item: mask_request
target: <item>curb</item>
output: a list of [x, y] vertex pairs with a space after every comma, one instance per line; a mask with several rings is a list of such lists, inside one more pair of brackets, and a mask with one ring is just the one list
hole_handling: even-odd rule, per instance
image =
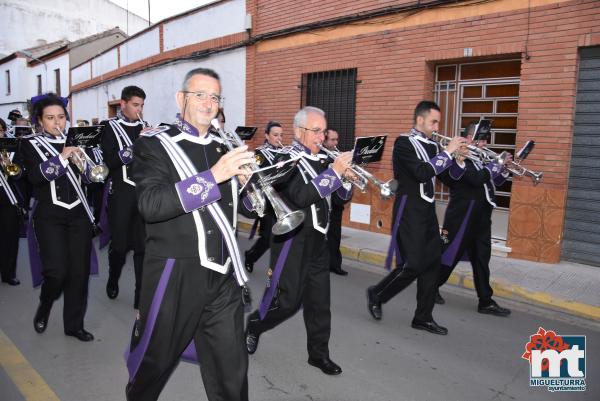
[[[540, 292], [532, 291], [518, 285], [501, 280], [491, 278], [491, 285], [496, 296], [521, 302], [524, 302], [543, 307], [564, 312], [571, 315], [593, 320], [600, 321], [600, 307], [588, 304], [561, 299], [547, 292]], [[340, 250], [344, 258], [350, 259], [379, 267], [384, 271], [384, 267], [386, 255], [372, 250], [355, 248], [349, 247], [342, 244]], [[455, 270], [452, 273], [447, 283], [459, 287], [474, 290], [474, 286], [472, 273], [462, 273]], [[251, 228], [251, 224], [243, 221], [238, 221], [238, 230], [245, 232], [249, 232]]]

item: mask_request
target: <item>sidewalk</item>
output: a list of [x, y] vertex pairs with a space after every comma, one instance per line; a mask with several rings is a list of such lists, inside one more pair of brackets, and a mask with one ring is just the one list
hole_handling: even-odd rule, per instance
[[[600, 322], [600, 267], [564, 262], [557, 264], [546, 264], [493, 255], [490, 262], [491, 282], [495, 296], [537, 305]], [[374, 270], [381, 274], [385, 274], [384, 264], [390, 239], [387, 235], [343, 227], [341, 249], [344, 258], [355, 260], [375, 266]], [[460, 262], [451, 275], [448, 284], [470, 289], [474, 289], [471, 267], [468, 262]], [[240, 216], [239, 230], [249, 232], [252, 221]]]

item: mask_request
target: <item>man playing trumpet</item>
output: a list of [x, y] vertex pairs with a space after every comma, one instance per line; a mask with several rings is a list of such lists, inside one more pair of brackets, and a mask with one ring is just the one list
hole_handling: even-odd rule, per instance
[[104, 161], [109, 168], [110, 180], [108, 184], [108, 218], [111, 238], [108, 251], [109, 267], [109, 275], [106, 287], [107, 296], [111, 299], [117, 298], [119, 291], [118, 282], [129, 250], [133, 248], [133, 256], [135, 279], [134, 308], [138, 310], [144, 254], [144, 241], [145, 235], [144, 224], [137, 210], [135, 190], [135, 183], [131, 177], [131, 163], [133, 159], [132, 145], [137, 139], [145, 124], [140, 118], [142, 114], [146, 95], [141, 88], [134, 86], [127, 86], [122, 91], [120, 105], [121, 109], [115, 118], [110, 119], [101, 123], [104, 127], [101, 146]]
[[367, 304], [369, 312], [375, 320], [382, 319], [382, 305], [417, 279], [417, 307], [411, 324], [413, 328], [441, 335], [447, 334], [447, 329], [437, 324], [432, 317], [438, 275], [440, 264], [441, 248], [438, 223], [434, 200], [435, 177], [450, 168], [455, 175], [463, 170], [453, 161], [453, 153], [465, 145], [465, 139], [460, 137], [454, 138], [441, 153], [437, 143], [431, 140], [434, 131], [438, 131], [441, 115], [439, 106], [432, 101], [422, 101], [416, 107], [414, 113], [414, 125], [409, 134], [399, 136], [395, 142], [393, 153], [393, 163], [394, 177], [398, 182], [393, 218], [392, 238], [386, 266], [390, 265], [392, 254], [395, 254], [397, 267], [378, 283], [367, 290]]
[[330, 165], [326, 155], [319, 153], [327, 125], [325, 114], [322, 110], [310, 106], [302, 109], [295, 115], [293, 124], [294, 140], [290, 152], [291, 156], [302, 156], [289, 180], [277, 188], [281, 196], [292, 209], [301, 210], [305, 213], [304, 223], [288, 234], [273, 237], [271, 244], [271, 258], [267, 288], [259, 308], [248, 316], [246, 330], [246, 346], [249, 354], [253, 354], [257, 348], [260, 335], [278, 325], [293, 315], [302, 307], [307, 336], [308, 363], [329, 375], [339, 375], [343, 370], [329, 357], [329, 342], [331, 327], [329, 263], [326, 237], [328, 229], [331, 197], [336, 195], [348, 200], [351, 192], [342, 186], [341, 179], [349, 168], [352, 156], [351, 152], [343, 153]]
[[[474, 158], [465, 158], [464, 154], [459, 154], [456, 159], [459, 164], [464, 165], [463, 175], [455, 176], [445, 171], [441, 178], [450, 189], [450, 199], [445, 214], [444, 225], [442, 231], [442, 261], [437, 286], [436, 303], [441, 304], [446, 303], [439, 293], [439, 287], [446, 283], [453, 270], [466, 252], [471, 263], [475, 288], [479, 299], [478, 312], [498, 316], [508, 316], [511, 311], [498, 305], [492, 298], [493, 291], [490, 285], [490, 274], [489, 263], [491, 256], [491, 222], [492, 211], [496, 207], [495, 198], [495, 187], [504, 184], [510, 173], [496, 162], [489, 163], [485, 166]], [[477, 143], [472, 142], [477, 124], [473, 122], [468, 125], [465, 130], [468, 142], [481, 147], [486, 145], [487, 139], [478, 138]], [[513, 158], [509, 154], [504, 161], [508, 162]]]

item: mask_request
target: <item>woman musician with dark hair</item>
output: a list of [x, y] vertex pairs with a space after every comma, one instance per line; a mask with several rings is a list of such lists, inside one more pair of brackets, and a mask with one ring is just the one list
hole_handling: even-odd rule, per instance
[[[53, 302], [64, 294], [63, 322], [65, 335], [77, 337], [80, 341], [92, 341], [95, 337], [84, 329], [84, 316], [87, 308], [88, 286], [93, 230], [93, 217], [81, 186], [81, 182], [89, 182], [89, 168], [85, 168], [84, 158], [80, 148], [73, 146], [65, 146], [67, 113], [66, 106], [63, 99], [53, 94], [49, 94], [34, 99], [33, 119], [40, 129], [39, 134], [29, 137], [22, 145], [23, 156], [29, 172], [28, 177], [33, 186], [33, 193], [37, 203], [32, 220], [41, 260], [41, 274], [43, 278], [40, 297], [40, 303], [34, 318], [34, 329], [39, 333], [45, 332]], [[36, 269], [32, 260], [32, 276]]]

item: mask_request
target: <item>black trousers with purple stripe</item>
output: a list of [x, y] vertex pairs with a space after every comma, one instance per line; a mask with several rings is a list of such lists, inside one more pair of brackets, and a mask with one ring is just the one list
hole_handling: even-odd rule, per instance
[[[409, 196], [406, 201], [406, 205], [401, 218], [396, 237], [398, 247], [403, 261], [402, 265], [393, 270], [378, 283], [374, 287], [374, 293], [382, 303], [386, 303], [416, 280], [417, 284], [417, 307], [414, 315], [414, 319], [421, 322], [428, 322], [433, 320], [432, 312], [435, 304], [435, 297], [440, 264], [441, 242], [434, 204], [427, 203], [419, 198]], [[394, 207], [394, 222], [402, 197], [397, 195]]]
[[[491, 256], [491, 223], [492, 207], [485, 201], [476, 202], [462, 238], [455, 258], [449, 266], [442, 264], [438, 281], [438, 288], [445, 284], [463, 255], [467, 252], [472, 267], [474, 284], [479, 300], [479, 306], [488, 306], [491, 302], [493, 291], [489, 283], [490, 277], [489, 263]], [[467, 208], [463, 202], [455, 202], [451, 200], [446, 211], [444, 228], [448, 233], [448, 243], [443, 247], [442, 254], [455, 238], [466, 215]]]
[[[248, 358], [245, 348], [243, 310], [240, 288], [232, 274], [222, 274], [201, 266], [198, 258], [176, 259], [164, 294], [148, 346], [137, 371], [127, 387], [126, 393], [128, 401], [156, 401], [178, 363], [181, 355], [190, 342], [194, 341], [203, 381], [208, 401], [248, 401], [248, 385], [247, 380]], [[144, 262], [143, 283], [140, 300], [141, 329], [145, 325], [156, 289], [166, 263], [166, 258], [155, 257], [146, 255]], [[143, 329], [133, 335], [132, 346], [136, 346], [143, 333]]]
[[[307, 349], [309, 357], [316, 359], [321, 359], [329, 357], [329, 343], [331, 328], [330, 293], [330, 278], [328, 258], [328, 249], [325, 234], [316, 231], [305, 222], [299, 233], [295, 235], [278, 284], [279, 293], [276, 306], [272, 304], [264, 319], [260, 319], [258, 309], [248, 316], [248, 331], [259, 335], [275, 327], [295, 314], [302, 306], [305, 325], [307, 333]], [[275, 266], [282, 249], [286, 236], [276, 236], [272, 240], [271, 268]]]

